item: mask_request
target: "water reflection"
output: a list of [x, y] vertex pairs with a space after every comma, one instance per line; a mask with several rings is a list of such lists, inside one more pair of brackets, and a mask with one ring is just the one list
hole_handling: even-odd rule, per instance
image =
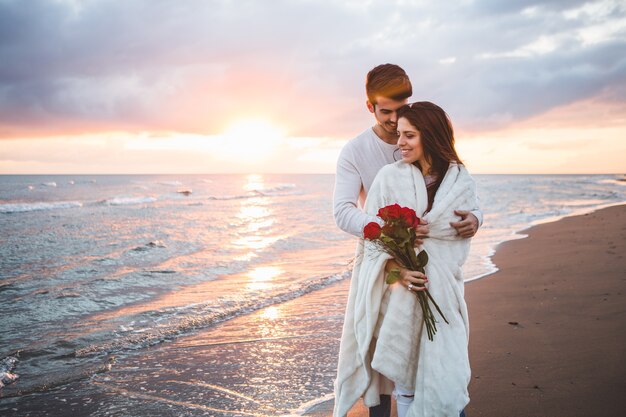
[[252, 191], [259, 191], [263, 189], [264, 187], [264, 180], [262, 175], [256, 174], [251, 174], [246, 177], [247, 182], [244, 186], [244, 190], [251, 192]]
[[261, 312], [260, 317], [265, 318], [263, 319], [273, 320], [277, 319], [279, 317], [281, 308], [280, 308], [276, 306], [270, 306], [265, 309]]
[[232, 243], [236, 246], [249, 251], [235, 259], [239, 260], [249, 260], [255, 256], [255, 252], [264, 248], [268, 247], [281, 238], [281, 236], [277, 236], [272, 234], [271, 226], [275, 223], [274, 212], [269, 204], [270, 200], [259, 193], [265, 188], [264, 179], [262, 175], [255, 174], [246, 176], [247, 183], [243, 186], [244, 190], [251, 192], [258, 191], [260, 196], [242, 200], [236, 218], [240, 222], [239, 231], [239, 237]]
[[[261, 361], [273, 364], [274, 358], [271, 351], [275, 352], [276, 346], [271, 339], [281, 339], [285, 337], [293, 336], [290, 331], [288, 325], [286, 325], [286, 319], [289, 312], [284, 310], [283, 305], [277, 305], [268, 307], [250, 318], [260, 338], [265, 339], [265, 343], [259, 347], [257, 354], [265, 359]], [[280, 341], [279, 344], [284, 342]]]
[[270, 288], [272, 285], [272, 280], [277, 277], [281, 275], [284, 271], [283, 269], [278, 267], [272, 266], [267, 266], [263, 267], [258, 267], [252, 270], [247, 274], [252, 280], [247, 284], [246, 288], [253, 290], [260, 290]]

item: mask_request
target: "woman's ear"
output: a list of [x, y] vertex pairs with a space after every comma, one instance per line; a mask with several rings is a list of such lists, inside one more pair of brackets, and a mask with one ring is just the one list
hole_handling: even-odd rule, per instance
[[366, 100], [366, 105], [371, 114], [375, 112], [374, 104], [373, 104], [368, 100]]

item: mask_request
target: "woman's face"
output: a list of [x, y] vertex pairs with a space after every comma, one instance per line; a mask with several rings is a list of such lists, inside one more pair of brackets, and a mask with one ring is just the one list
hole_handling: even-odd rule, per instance
[[401, 151], [401, 154], [404, 162], [408, 163], [412, 163], [419, 160], [423, 160], [424, 156], [420, 132], [413, 126], [410, 123], [406, 118], [403, 117], [398, 120], [398, 132], [399, 136], [398, 145]]

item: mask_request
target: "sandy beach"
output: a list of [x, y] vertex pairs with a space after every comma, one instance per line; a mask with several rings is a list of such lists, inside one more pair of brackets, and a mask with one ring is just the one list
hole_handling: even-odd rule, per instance
[[[473, 378], [470, 387], [471, 402], [465, 409], [469, 417], [497, 417], [614, 416], [623, 414], [626, 409], [626, 312], [625, 302], [626, 282], [626, 206], [622, 205], [537, 226], [525, 231], [529, 237], [501, 244], [493, 260], [500, 270], [495, 274], [466, 284], [466, 295], [471, 320], [470, 351]], [[332, 405], [330, 401], [309, 412], [311, 416], [324, 417], [331, 415]], [[349, 417], [366, 417], [368, 411], [358, 403], [350, 413]]]

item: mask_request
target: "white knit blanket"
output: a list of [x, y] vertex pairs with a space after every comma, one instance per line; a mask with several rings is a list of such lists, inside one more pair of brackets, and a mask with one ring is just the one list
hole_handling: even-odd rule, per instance
[[[419, 303], [416, 296], [398, 283], [389, 286], [385, 281], [384, 266], [390, 255], [381, 252], [370, 242], [359, 238], [342, 334], [335, 391], [334, 417], [344, 417], [359, 398], [363, 397], [365, 405], [369, 407], [379, 404], [379, 394], [390, 394], [393, 387], [392, 381], [406, 388], [415, 389], [415, 397], [407, 417], [457, 417], [469, 401], [467, 387], [470, 381], [468, 350], [469, 327], [461, 268], [469, 252], [469, 239], [460, 238], [449, 223], [460, 220], [453, 210], [473, 210], [478, 208], [474, 181], [462, 165], [451, 164], [436, 194], [432, 210], [423, 217], [429, 222], [430, 233], [423, 246], [430, 258], [425, 271], [429, 279], [429, 291], [440, 307], [449, 323], [443, 321], [433, 306], [438, 329], [433, 341], [428, 340]], [[413, 165], [399, 161], [382, 168], [371, 186], [364, 209], [368, 213], [375, 215], [380, 207], [395, 203], [413, 208], [421, 218], [427, 207], [426, 187], [421, 172]]]

